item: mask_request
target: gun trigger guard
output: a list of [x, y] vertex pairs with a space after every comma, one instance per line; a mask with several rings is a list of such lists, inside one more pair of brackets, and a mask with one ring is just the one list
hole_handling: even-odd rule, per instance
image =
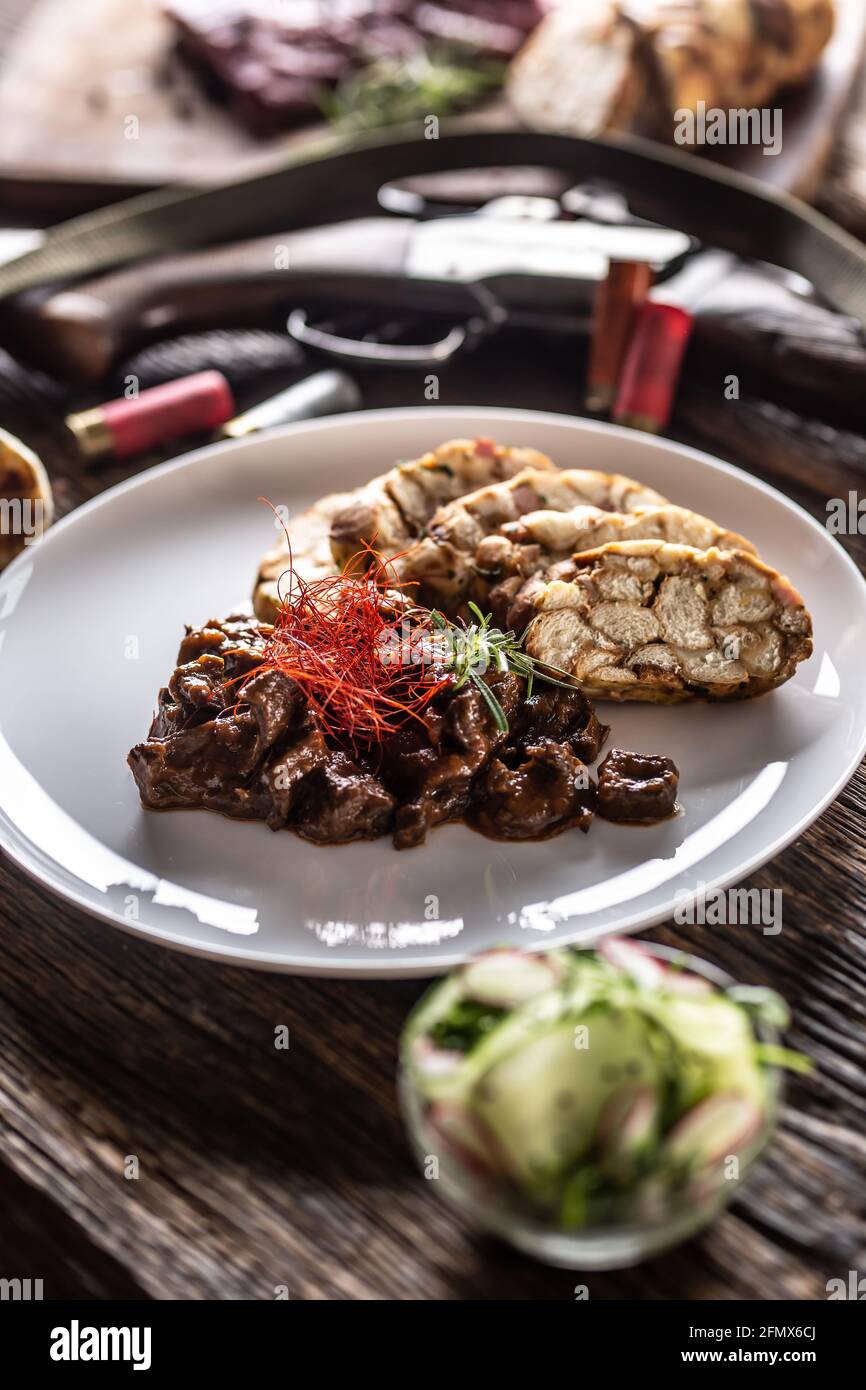
[[288, 316], [287, 329], [290, 337], [303, 346], [333, 358], [360, 366], [443, 367], [460, 352], [471, 350], [485, 337], [497, 331], [506, 321], [506, 311], [492, 293], [480, 284], [466, 288], [479, 305], [480, 314], [452, 327], [441, 339], [425, 344], [399, 344], [379, 343], [339, 335], [311, 325], [304, 310], [296, 309]]

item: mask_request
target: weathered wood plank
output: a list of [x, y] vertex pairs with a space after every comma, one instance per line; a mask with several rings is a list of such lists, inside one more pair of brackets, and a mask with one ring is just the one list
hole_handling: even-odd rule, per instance
[[[864, 798], [860, 781], [800, 842], [749, 881], [751, 886], [783, 888], [786, 912], [781, 936], [767, 939], [753, 928], [680, 927], [658, 935], [706, 953], [745, 978], [782, 988], [797, 1009], [793, 1043], [817, 1056], [820, 1072], [790, 1086], [781, 1135], [734, 1212], [698, 1241], [631, 1273], [580, 1277], [546, 1270], [468, 1233], [412, 1170], [392, 1090], [396, 1032], [420, 986], [313, 981], [248, 973], [149, 948], [57, 905], [6, 865], [0, 929], [4, 968], [0, 989], [0, 1155], [7, 1169], [73, 1218], [85, 1248], [109, 1258], [152, 1297], [267, 1298], [283, 1283], [299, 1298], [568, 1298], [574, 1282], [586, 1282], [595, 1297], [820, 1297], [827, 1278], [861, 1266], [866, 1254], [863, 1138], [866, 1080], [848, 1020], [866, 1012], [863, 922], [856, 871], [834, 896], [832, 919], [820, 923], [822, 891], [808, 887], [817, 866], [854, 849], [861, 867], [866, 857], [863, 833], [850, 837], [851, 800]], [[289, 1051], [274, 1050], [273, 1029], [284, 1022], [291, 1031]], [[141, 1163], [137, 1182], [123, 1178], [124, 1157], [134, 1153]]]

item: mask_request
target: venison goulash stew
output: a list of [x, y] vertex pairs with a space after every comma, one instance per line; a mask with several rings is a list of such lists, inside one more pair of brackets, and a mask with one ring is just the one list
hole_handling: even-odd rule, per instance
[[645, 821], [671, 815], [676, 803], [677, 772], [671, 760], [611, 751], [599, 767], [597, 782], [589, 773], [609, 733], [580, 689], [536, 683], [529, 695], [527, 678], [506, 669], [480, 677], [506, 719], [506, 730], [475, 681], [458, 688], [441, 667], [429, 670], [433, 694], [419, 711], [377, 740], [358, 740], [354, 748], [335, 736], [300, 682], [264, 659], [274, 630], [242, 620], [209, 623], [187, 633], [146, 741], [132, 749], [128, 758], [145, 806], [154, 810], [197, 806], [239, 818], [264, 820], [272, 830], [290, 828], [309, 841], [326, 844], [391, 835], [398, 850], [422, 844], [430, 827], [462, 818], [487, 835], [507, 839], [540, 838], [577, 826], [586, 832], [595, 812], [614, 820]]

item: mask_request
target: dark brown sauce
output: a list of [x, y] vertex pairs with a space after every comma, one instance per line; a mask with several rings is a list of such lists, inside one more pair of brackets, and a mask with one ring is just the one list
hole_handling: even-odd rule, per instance
[[[494, 842], [511, 844], [547, 842], [572, 829], [582, 830], [585, 835], [590, 833], [590, 826], [581, 826], [576, 819], [553, 826], [547, 832], [529, 836], [510, 836], [486, 830], [469, 815], [444, 821], [430, 828], [432, 831], [448, 825], [461, 825], [484, 838]], [[222, 819], [235, 823], [264, 824], [261, 818], [253, 816], [245, 817], [233, 816], [227, 812], [194, 806], [168, 806], [158, 807], [142, 803], [142, 809], [153, 814], [164, 814], [177, 811], [194, 811], [207, 809], [209, 814], [218, 814]], [[385, 834], [374, 837], [357, 836], [347, 840], [313, 840], [303, 835], [293, 826], [285, 826], [280, 828], [293, 834], [305, 843], [321, 849], [338, 848], [349, 844], [370, 843], [386, 838]], [[647, 829], [659, 824], [676, 819], [684, 813], [682, 807], [678, 802], [671, 813], [654, 821], [609, 821], [605, 822], [631, 829]]]

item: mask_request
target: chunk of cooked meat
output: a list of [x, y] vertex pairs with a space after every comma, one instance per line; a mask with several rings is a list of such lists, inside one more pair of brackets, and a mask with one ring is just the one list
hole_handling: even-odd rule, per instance
[[382, 775], [386, 785], [396, 790], [401, 802], [395, 817], [395, 847], [405, 848], [422, 843], [429, 827], [466, 816], [475, 795], [476, 778], [495, 750], [504, 747], [513, 736], [513, 723], [519, 711], [526, 687], [522, 679], [508, 672], [496, 673], [486, 678], [509, 722], [508, 736], [498, 728], [492, 712], [473, 684], [436, 698], [424, 716], [425, 736], [410, 724], [395, 740], [388, 740], [383, 750]]
[[[541, 473], [557, 471], [547, 456], [531, 448], [503, 446], [485, 438], [449, 441], [418, 459], [402, 463], [352, 492], [327, 496], [288, 524], [292, 565], [306, 580], [339, 571], [368, 543], [385, 556], [394, 555], [416, 539], [437, 508], [471, 490], [511, 476], [529, 467]], [[261, 562], [255, 588], [254, 605], [257, 616], [272, 622], [278, 609], [277, 583], [289, 564], [289, 544], [283, 536]]]
[[598, 768], [598, 781], [597, 814], [609, 820], [631, 822], [653, 822], [670, 816], [675, 811], [679, 776], [675, 763], [666, 756], [641, 754], [612, 748]]
[[[431, 518], [424, 537], [396, 561], [395, 568], [401, 580], [418, 585], [415, 595], [419, 602], [439, 607], [453, 616], [466, 598], [482, 597], [486, 591], [485, 574], [479, 575], [476, 553], [483, 540], [511, 522], [543, 509], [547, 515], [572, 511], [579, 505], [594, 514], [627, 513], [640, 507], [658, 506], [666, 501], [657, 492], [622, 475], [585, 470], [564, 470], [544, 474], [531, 467], [507, 480], [480, 488], [439, 509]], [[474, 587], [480, 578], [480, 594]]]
[[589, 699], [578, 688], [558, 686], [537, 682], [530, 697], [524, 701], [516, 724], [512, 724], [511, 738], [526, 746], [530, 743], [549, 741], [563, 744], [584, 763], [595, 763], [609, 732], [609, 727], [600, 723]]
[[[479, 827], [510, 839], [588, 823], [594, 791], [576, 780], [585, 763], [595, 759], [606, 734], [581, 690], [539, 684], [527, 699], [525, 679], [509, 671], [491, 671], [483, 678], [506, 716], [508, 731], [501, 729], [487, 700], [475, 684], [439, 689], [421, 714], [380, 744], [350, 754], [326, 733], [300, 684], [279, 670], [261, 663], [271, 628], [231, 619], [188, 631], [180, 646], [178, 665], [162, 692], [147, 740], [132, 749], [128, 760], [145, 806], [154, 809], [198, 807], [241, 818], [264, 820], [272, 830], [287, 828], [318, 844], [373, 838], [392, 830], [397, 849], [421, 843], [432, 826], [479, 812]], [[488, 814], [492, 788], [483, 778], [493, 758], [501, 760], [495, 818]]]
[[[180, 646], [178, 667], [161, 693], [148, 739], [132, 749], [128, 759], [144, 804], [153, 810], [193, 805], [236, 817], [262, 819], [274, 830], [291, 823], [311, 838], [342, 840], [379, 835], [389, 826], [395, 801], [376, 780], [328, 745], [299, 685], [277, 669], [254, 669], [260, 666], [269, 629], [231, 620], [210, 622], [202, 629], [188, 631]], [[248, 676], [240, 690], [239, 677]]]
[[326, 761], [305, 781], [303, 797], [298, 813], [291, 825], [301, 836], [317, 843], [339, 843], [359, 839], [373, 839], [387, 832], [391, 826], [396, 802], [375, 775], [361, 770], [347, 755], [333, 750]]
[[597, 790], [584, 763], [564, 745], [546, 741], [526, 745], [512, 764], [495, 755], [480, 777], [471, 822], [490, 836], [512, 839], [538, 838], [568, 826], [577, 826], [585, 831], [590, 827]]
[[793, 675], [798, 663], [811, 655], [811, 619], [792, 584], [756, 557], [740, 551], [707, 550], [646, 540], [610, 544], [573, 557], [574, 577], [541, 583], [532, 601], [535, 612], [526, 633], [525, 650], [537, 660], [570, 673], [590, 697], [671, 702], [695, 698], [721, 699], [754, 697], [782, 684]]

